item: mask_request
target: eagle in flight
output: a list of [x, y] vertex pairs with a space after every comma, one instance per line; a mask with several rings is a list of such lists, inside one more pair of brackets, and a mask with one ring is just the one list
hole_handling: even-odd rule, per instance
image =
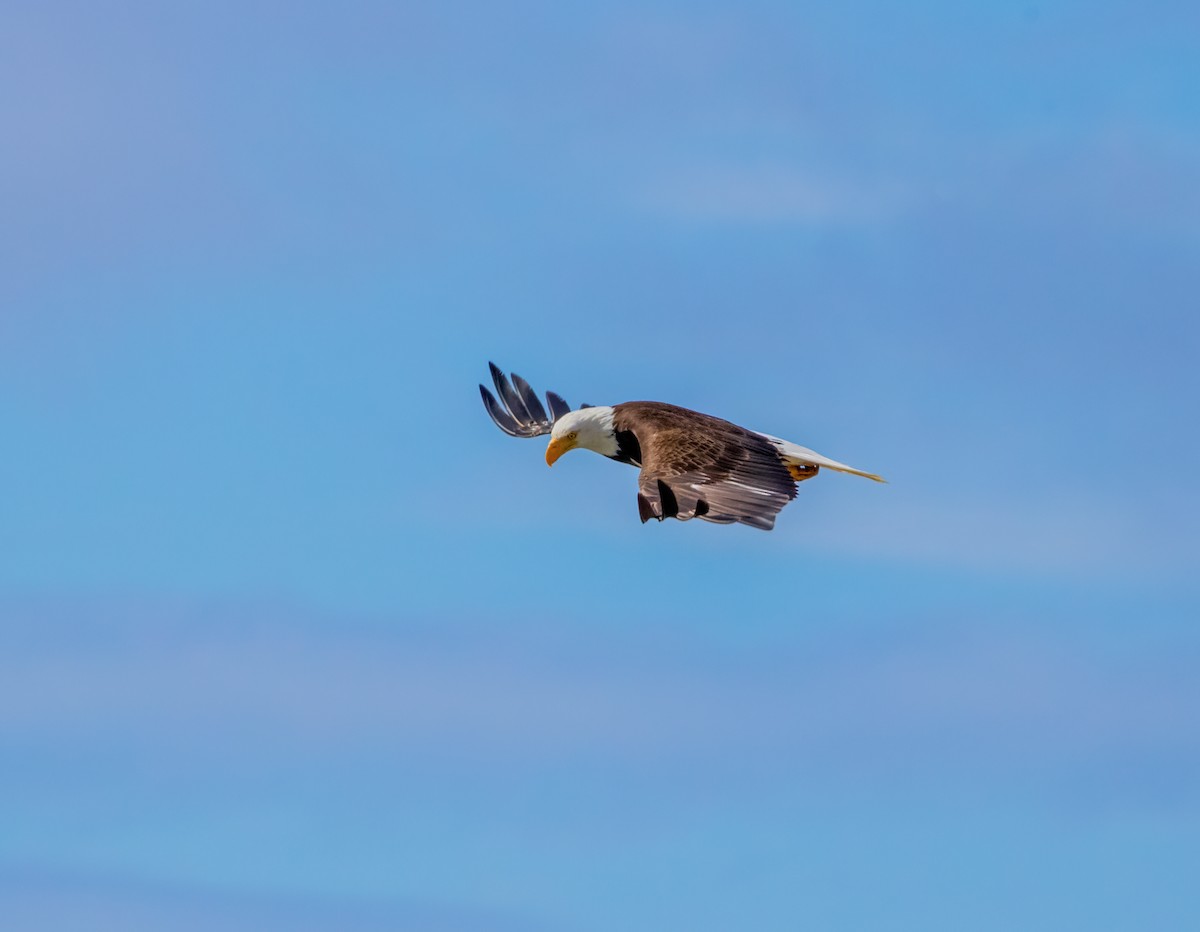
[[588, 449], [620, 462], [639, 467], [638, 509], [641, 520], [673, 518], [686, 521], [694, 517], [721, 524], [740, 523], [764, 530], [772, 530], [777, 513], [796, 496], [797, 483], [816, 476], [821, 467], [882, 482], [883, 478], [825, 457], [805, 447], [705, 414], [661, 402], [635, 401], [609, 406], [584, 405], [575, 411], [555, 392], [545, 392], [549, 415], [528, 383], [514, 372], [510, 381], [494, 363], [488, 363], [500, 403], [484, 385], [479, 385], [485, 408], [497, 426], [511, 436], [528, 438], [551, 434], [545, 456], [548, 466], [572, 448]]

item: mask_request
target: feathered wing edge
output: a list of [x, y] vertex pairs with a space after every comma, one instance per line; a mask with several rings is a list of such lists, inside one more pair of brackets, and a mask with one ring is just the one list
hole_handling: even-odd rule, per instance
[[643, 475], [639, 484], [638, 502], [639, 516], [644, 524], [652, 518], [661, 521], [669, 517], [684, 521], [696, 518], [719, 524], [739, 523], [762, 530], [772, 531], [778, 513], [795, 496], [794, 487], [790, 495], [786, 491], [753, 487], [737, 481], [721, 480], [714, 482], [704, 475], [692, 473], [673, 476], [666, 480], [653, 475]]
[[517, 437], [530, 438], [550, 433], [555, 421], [571, 410], [569, 404], [559, 395], [548, 390], [545, 394], [549, 415], [525, 378], [513, 373], [510, 380], [493, 362], [488, 363], [494, 385], [500, 401], [483, 385], [479, 386], [484, 406], [494, 423], [507, 434]]

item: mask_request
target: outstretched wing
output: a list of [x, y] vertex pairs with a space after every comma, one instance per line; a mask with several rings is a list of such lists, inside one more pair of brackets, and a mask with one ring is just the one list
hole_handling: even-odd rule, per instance
[[511, 378], [511, 384], [503, 372], [494, 363], [488, 362], [492, 377], [500, 402], [483, 384], [479, 386], [484, 405], [491, 418], [500, 429], [512, 436], [530, 438], [550, 433], [556, 420], [571, 410], [566, 401], [554, 392], [547, 391], [545, 395], [549, 414], [527, 382], [514, 372]]
[[695, 517], [718, 523], [741, 523], [769, 531], [774, 525], [776, 514], [796, 496], [796, 483], [774, 447], [766, 438], [723, 420], [661, 403], [637, 402], [617, 406], [615, 422], [619, 428], [631, 429], [638, 437], [643, 455], [638, 501], [641, 520], [675, 518], [686, 520]]

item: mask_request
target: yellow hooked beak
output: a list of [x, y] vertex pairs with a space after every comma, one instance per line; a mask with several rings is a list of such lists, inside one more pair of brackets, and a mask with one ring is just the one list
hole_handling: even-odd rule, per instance
[[572, 449], [576, 446], [576, 437], [572, 434], [551, 440], [546, 450], [545, 457], [548, 466], [552, 466], [562, 455]]

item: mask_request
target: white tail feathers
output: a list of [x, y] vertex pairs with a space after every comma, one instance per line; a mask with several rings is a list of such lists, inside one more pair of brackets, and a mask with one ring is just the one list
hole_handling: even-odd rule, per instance
[[881, 476], [863, 471], [820, 455], [812, 450], [770, 435], [762, 434], [777, 447], [786, 463], [804, 466], [817, 466], [870, 479], [877, 482], [887, 482]]

